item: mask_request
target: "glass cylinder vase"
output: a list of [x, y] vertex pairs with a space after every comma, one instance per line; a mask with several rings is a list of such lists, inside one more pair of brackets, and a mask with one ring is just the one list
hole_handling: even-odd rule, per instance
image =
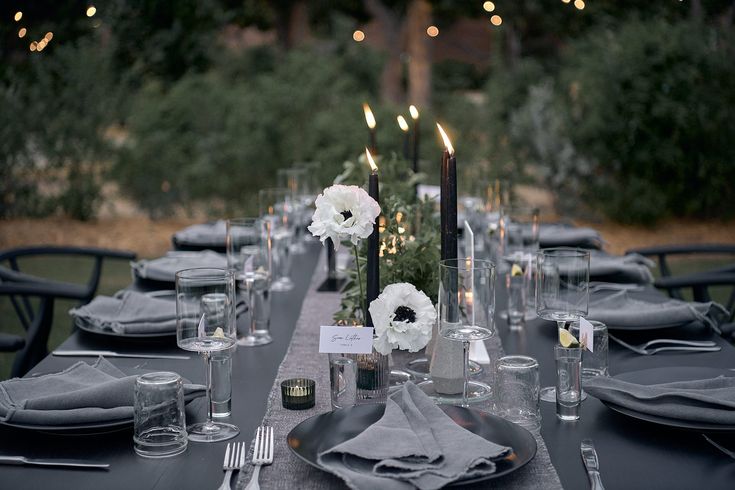
[[374, 349], [371, 354], [355, 354], [354, 357], [357, 367], [356, 384], [356, 404], [360, 405], [376, 403], [386, 403], [390, 381], [390, 375], [389, 356], [381, 354]]

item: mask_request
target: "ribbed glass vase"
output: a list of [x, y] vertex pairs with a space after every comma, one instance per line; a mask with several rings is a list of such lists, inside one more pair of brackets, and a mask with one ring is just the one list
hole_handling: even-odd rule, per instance
[[381, 354], [374, 350], [371, 354], [355, 354], [354, 356], [357, 366], [357, 371], [356, 382], [357, 386], [356, 393], [356, 403], [359, 405], [377, 403], [385, 403], [387, 398], [390, 381], [390, 375], [389, 356]]

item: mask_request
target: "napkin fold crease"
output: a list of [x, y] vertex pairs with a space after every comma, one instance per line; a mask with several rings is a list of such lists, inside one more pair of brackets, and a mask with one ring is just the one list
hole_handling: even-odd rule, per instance
[[[33, 377], [16, 378], [0, 382], [0, 421], [5, 422], [41, 426], [57, 426], [100, 423], [133, 420], [134, 387], [137, 376], [125, 374], [101, 356], [92, 364], [81, 361], [60, 372]], [[206, 394], [204, 385], [184, 384], [185, 399], [189, 400]]]
[[74, 318], [76, 322], [90, 329], [96, 330], [109, 331], [122, 334], [155, 333], [176, 332], [176, 303], [169, 299], [160, 299], [135, 291], [123, 291], [114, 297], [104, 296], [97, 296], [90, 303], [76, 308], [72, 308], [69, 312]]
[[388, 397], [384, 415], [374, 424], [355, 437], [319, 454], [319, 462], [329, 471], [343, 479], [351, 489], [370, 489], [377, 488], [395, 490], [418, 488], [422, 490], [434, 490], [460, 479], [492, 474], [496, 469], [494, 461], [507, 455], [512, 449], [491, 442], [464, 429], [455, 423], [418, 388], [412, 383], [407, 383], [399, 390]]
[[585, 383], [585, 391], [597, 398], [641, 413], [687, 421], [720, 424], [735, 424], [735, 377], [721, 376], [714, 378], [674, 382], [650, 385], [642, 385], [608, 377], [596, 377]]

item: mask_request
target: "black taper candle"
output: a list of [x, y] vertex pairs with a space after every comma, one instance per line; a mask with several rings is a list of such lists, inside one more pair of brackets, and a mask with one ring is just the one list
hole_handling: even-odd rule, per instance
[[[373, 327], [373, 323], [368, 309], [371, 302], [378, 297], [380, 290], [379, 265], [379, 215], [375, 221], [372, 232], [368, 239], [367, 272], [366, 301], [365, 307], [366, 319], [366, 327]], [[379, 181], [377, 169], [368, 153], [368, 159], [371, 164], [372, 169], [369, 178], [368, 194], [380, 205], [379, 194]]]
[[448, 235], [447, 205], [449, 197], [448, 194], [448, 168], [449, 152], [445, 149], [442, 154], [440, 173], [440, 227], [441, 259], [443, 260], [447, 258], [447, 251], [446, 238]]
[[420, 130], [419, 121], [416, 117], [413, 122], [413, 156], [412, 168], [414, 173], [419, 173], [419, 166], [418, 162], [419, 158], [419, 150]]
[[458, 240], [457, 217], [457, 187], [456, 164], [456, 159], [453, 154], [449, 154], [447, 166], [448, 182], [447, 218], [448, 224], [446, 243], [446, 259], [457, 259], [458, 255], [457, 240]]

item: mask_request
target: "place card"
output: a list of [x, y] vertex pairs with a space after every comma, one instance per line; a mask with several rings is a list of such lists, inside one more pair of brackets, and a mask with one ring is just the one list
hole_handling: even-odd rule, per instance
[[320, 326], [320, 340], [319, 353], [336, 353], [369, 354], [372, 352], [373, 340], [373, 328], [363, 327], [327, 326]]
[[593, 352], [594, 346], [594, 328], [592, 324], [584, 318], [580, 317], [579, 342], [583, 344], [590, 352]]

